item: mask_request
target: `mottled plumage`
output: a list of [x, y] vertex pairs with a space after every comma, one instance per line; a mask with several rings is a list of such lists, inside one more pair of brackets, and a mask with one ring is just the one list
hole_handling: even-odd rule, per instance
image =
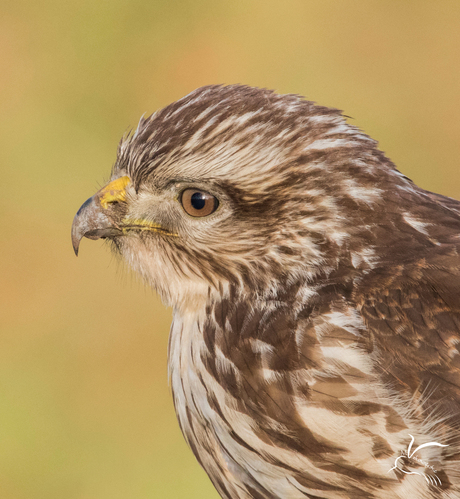
[[[295, 95], [278, 95], [270, 91], [235, 85], [203, 87], [140, 122], [136, 131], [122, 140], [110, 183], [84, 204], [73, 222], [73, 240], [76, 250], [81, 238], [110, 237], [114, 247], [174, 309], [169, 352], [169, 369], [177, 417], [187, 442], [223, 498], [376, 498], [460, 498], [460, 202], [420, 189], [397, 170], [372, 139], [346, 121], [338, 110], [318, 106]], [[415, 446], [432, 443], [416, 452], [419, 461], [407, 457], [394, 464], [414, 436]], [[204, 201], [200, 191], [215, 201], [211, 215], [197, 216]], [[183, 193], [187, 191], [199, 198], [193, 207], [186, 208]]]

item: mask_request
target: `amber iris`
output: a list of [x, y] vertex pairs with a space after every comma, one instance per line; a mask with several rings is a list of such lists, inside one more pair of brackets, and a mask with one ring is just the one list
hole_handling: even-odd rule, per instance
[[183, 207], [187, 214], [194, 217], [204, 217], [213, 213], [217, 208], [219, 203], [216, 197], [204, 191], [193, 189], [187, 189], [182, 192], [181, 201]]

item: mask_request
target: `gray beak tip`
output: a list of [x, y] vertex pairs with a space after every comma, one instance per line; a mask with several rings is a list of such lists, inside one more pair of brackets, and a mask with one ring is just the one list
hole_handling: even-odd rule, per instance
[[75, 253], [76, 256], [78, 256], [78, 252], [81, 239], [82, 239], [83, 235], [81, 230], [77, 219], [78, 215], [74, 218], [74, 220], [72, 226], [71, 236], [73, 249]]
[[74, 218], [72, 226], [72, 244], [76, 256], [78, 256], [78, 251], [81, 240], [84, 236], [90, 239], [109, 238], [123, 235], [123, 231], [116, 220], [120, 215], [116, 215], [115, 210], [111, 208], [107, 209], [109, 205], [120, 202], [124, 204], [126, 196], [126, 186], [130, 183], [130, 179], [127, 175], [113, 180], [93, 196], [85, 201], [80, 208]]
[[75, 243], [73, 243], [73, 247], [75, 255], [76, 256], [78, 257], [78, 245], [75, 245]]
[[109, 238], [122, 235], [122, 230], [118, 227], [112, 219], [108, 217], [106, 211], [101, 207], [96, 195], [87, 200], [80, 208], [74, 218], [71, 233], [72, 245], [76, 256], [78, 256], [79, 245], [83, 237], [91, 239]]
[[76, 256], [78, 256], [78, 252], [80, 243], [85, 234], [89, 230], [88, 223], [88, 212], [90, 208], [93, 204], [93, 198], [88, 198], [83, 204], [78, 211], [73, 220], [71, 232], [72, 245]]

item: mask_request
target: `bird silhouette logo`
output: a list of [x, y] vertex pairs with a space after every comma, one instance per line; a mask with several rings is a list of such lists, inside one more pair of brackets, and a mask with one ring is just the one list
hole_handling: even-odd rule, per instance
[[[425, 443], [412, 450], [412, 448], [415, 438], [409, 434], [411, 441], [408, 446], [407, 451], [402, 451], [401, 455], [396, 458], [394, 465], [388, 472], [393, 470], [397, 470], [405, 474], [412, 475], [419, 475], [425, 478], [428, 483], [435, 486], [439, 486], [442, 484], [440, 478], [437, 476], [435, 468], [424, 461], [416, 457], [416, 453], [423, 448], [435, 446], [440, 447], [447, 447], [448, 445], [432, 442]], [[426, 469], [430, 469], [433, 473], [433, 474], [416, 471], [408, 471], [399, 466], [402, 459], [406, 459], [413, 462], [417, 462], [419, 465], [423, 465]]]

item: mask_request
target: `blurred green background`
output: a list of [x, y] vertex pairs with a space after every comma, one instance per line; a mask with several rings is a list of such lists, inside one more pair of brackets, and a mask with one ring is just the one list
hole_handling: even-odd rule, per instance
[[0, 499], [69, 499], [218, 498], [216, 493], [184, 442], [176, 421], [167, 382], [166, 351], [171, 311], [162, 306], [157, 297], [111, 256], [102, 242], [83, 241], [79, 259], [74, 256], [70, 242], [70, 226], [77, 208], [108, 178], [120, 136], [145, 113], [150, 113], [200, 86], [212, 83], [243, 83], [303, 94], [312, 100], [341, 109], [376, 139], [404, 173], [425, 188], [460, 199], [460, 178], [458, 166], [460, 119], [460, 2], [412, 0], [265, 0], [261, 1], [59, 0], [2, 0], [0, 7], [0, 160], [2, 193], [0, 197], [1, 234], [0, 260]]

